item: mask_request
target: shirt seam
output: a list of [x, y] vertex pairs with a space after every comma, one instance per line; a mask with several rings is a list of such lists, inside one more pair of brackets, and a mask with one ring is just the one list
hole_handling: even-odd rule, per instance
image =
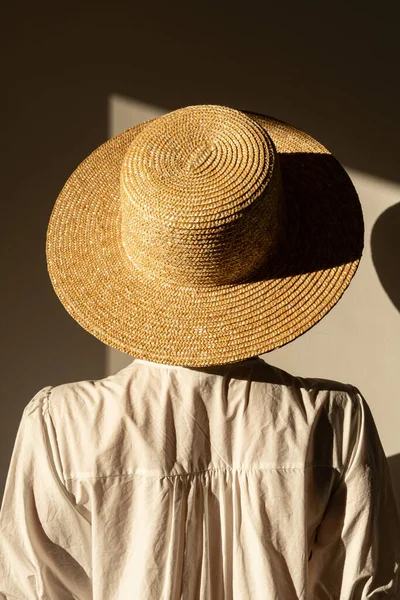
[[[78, 510], [76, 504], [72, 500], [70, 496], [71, 494], [66, 486], [66, 480], [64, 476], [64, 470], [58, 445], [57, 431], [54, 424], [50, 409], [51, 395], [54, 388], [53, 386], [48, 386], [46, 392], [42, 406], [42, 426], [45, 432], [45, 441], [47, 456], [54, 478], [61, 492], [64, 496], [69, 504], [73, 507], [74, 510]], [[54, 429], [57, 456], [62, 470], [61, 477], [57, 470], [53, 453], [50, 442], [48, 430], [48, 426], [45, 418], [47, 414]]]
[[307, 468], [327, 468], [339, 471], [339, 468], [332, 465], [324, 465], [306, 464], [298, 467], [289, 466], [279, 467], [259, 467], [251, 469], [241, 468], [214, 468], [182, 473], [172, 474], [164, 474], [150, 475], [146, 473], [130, 472], [115, 474], [95, 476], [82, 476], [65, 478], [66, 481], [93, 479], [101, 479], [132, 476], [151, 478], [155, 479], [172, 478], [193, 475], [197, 475], [202, 473], [226, 471], [237, 472], [245, 472], [272, 471], [281, 470], [279, 471], [299, 470], [303, 470]]

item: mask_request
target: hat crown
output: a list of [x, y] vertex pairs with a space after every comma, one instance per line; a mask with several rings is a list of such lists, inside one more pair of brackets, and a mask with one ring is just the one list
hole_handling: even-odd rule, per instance
[[202, 105], [183, 108], [149, 122], [134, 139], [126, 152], [121, 171], [120, 183], [122, 243], [128, 260], [146, 276], [183, 285], [232, 284], [247, 280], [273, 254], [277, 244], [283, 216], [283, 196], [277, 156], [273, 142], [263, 128], [245, 114], [230, 108], [212, 105]]

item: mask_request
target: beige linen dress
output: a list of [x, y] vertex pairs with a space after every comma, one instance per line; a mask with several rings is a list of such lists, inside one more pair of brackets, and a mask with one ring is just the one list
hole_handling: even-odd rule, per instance
[[17, 434], [0, 513], [0, 599], [89, 600], [348, 600], [400, 598], [400, 521], [387, 462], [369, 406], [356, 387], [330, 381], [295, 377], [256, 358], [221, 367], [195, 368], [169, 366], [136, 359], [117, 374], [100, 380], [75, 382], [41, 389], [25, 407]]

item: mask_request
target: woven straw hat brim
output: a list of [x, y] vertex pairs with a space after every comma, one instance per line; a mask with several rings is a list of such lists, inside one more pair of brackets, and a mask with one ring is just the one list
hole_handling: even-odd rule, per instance
[[281, 243], [273, 271], [261, 269], [249, 282], [237, 284], [192, 287], [163, 282], [136, 271], [126, 257], [120, 238], [120, 204], [119, 200], [120, 170], [128, 146], [150, 121], [128, 129], [100, 146], [80, 165], [67, 181], [54, 206], [48, 227], [46, 249], [49, 275], [56, 294], [70, 315], [86, 330], [106, 344], [137, 358], [165, 364], [199, 367], [231, 363], [268, 352], [291, 341], [311, 328], [338, 302], [356, 272], [363, 249], [363, 221], [360, 203], [352, 182], [339, 162], [316, 139], [289, 125], [266, 116], [245, 112], [266, 130], [274, 143], [278, 154], [289, 218], [285, 236]]

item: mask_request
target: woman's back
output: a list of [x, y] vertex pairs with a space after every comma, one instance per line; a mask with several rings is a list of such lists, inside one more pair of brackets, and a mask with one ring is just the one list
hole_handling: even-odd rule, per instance
[[[0, 589], [13, 594], [12, 581], [20, 581], [18, 593], [30, 598], [41, 584], [52, 598], [180, 600], [267, 599], [365, 598], [379, 591], [391, 597], [398, 576], [399, 520], [386, 459], [369, 407], [356, 387], [329, 381], [295, 377], [255, 358], [236, 363], [202, 368], [171, 366], [137, 360], [115, 375], [96, 381], [83, 381], [42, 389], [25, 408], [13, 455], [1, 514]], [[29, 548], [29, 560], [19, 558], [17, 549], [22, 544]], [[26, 495], [27, 475], [34, 491]], [[45, 568], [39, 562], [46, 555]]]

